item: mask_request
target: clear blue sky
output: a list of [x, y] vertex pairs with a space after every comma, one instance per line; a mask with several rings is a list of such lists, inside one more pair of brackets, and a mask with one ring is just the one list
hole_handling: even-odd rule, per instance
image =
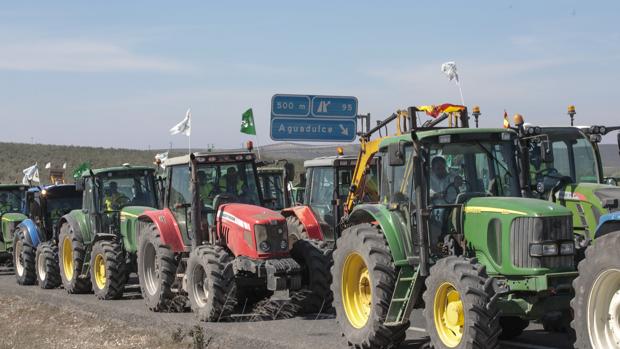
[[161, 1], [49, 2], [6, 2], [0, 10], [0, 141], [49, 143], [140, 148], [187, 145], [185, 136], [170, 136], [168, 129], [181, 120], [190, 105], [193, 112], [193, 145], [202, 146], [213, 143], [223, 147], [234, 147], [249, 138], [239, 133], [241, 113], [249, 107], [254, 108], [259, 144], [269, 143], [269, 102], [274, 93], [353, 95], [359, 98], [361, 112], [370, 112], [376, 119], [385, 117], [398, 108], [422, 104], [459, 103], [458, 88], [440, 72], [441, 63], [455, 60], [459, 68], [466, 105], [481, 105], [483, 126], [500, 126], [503, 110], [522, 113], [528, 122], [567, 124], [566, 106], [576, 104], [579, 124], [620, 124], [617, 103], [620, 99], [620, 28], [618, 22], [620, 2], [534, 1], [458, 1], [344, 2], [329, 1], [167, 2]]

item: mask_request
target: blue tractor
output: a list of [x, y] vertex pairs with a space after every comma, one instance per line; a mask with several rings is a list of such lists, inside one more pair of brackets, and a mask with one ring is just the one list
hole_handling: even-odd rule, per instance
[[13, 249], [15, 272], [18, 284], [25, 285], [32, 285], [38, 282], [41, 287], [46, 289], [58, 287], [61, 283], [59, 267], [57, 242], [59, 231], [58, 223], [61, 217], [71, 211], [82, 207], [82, 193], [72, 184], [61, 184], [30, 188], [26, 194], [26, 213], [28, 217], [19, 224], [15, 230], [13, 242]]

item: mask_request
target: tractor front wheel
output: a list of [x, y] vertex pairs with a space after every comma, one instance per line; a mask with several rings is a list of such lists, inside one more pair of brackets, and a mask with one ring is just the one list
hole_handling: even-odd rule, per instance
[[495, 293], [492, 283], [492, 279], [488, 277], [484, 266], [478, 263], [476, 259], [470, 259], [463, 257], [450, 256], [437, 261], [430, 270], [429, 275], [426, 279], [426, 290], [423, 296], [425, 304], [424, 315], [431, 344], [435, 349], [458, 348], [499, 348], [498, 338], [501, 332], [499, 317], [499, 310], [491, 302]]
[[188, 296], [192, 310], [196, 313], [201, 321], [215, 322], [227, 319], [233, 311], [237, 304], [235, 279], [232, 262], [234, 257], [220, 246], [205, 245], [198, 248], [191, 252], [187, 263], [187, 288]]
[[332, 280], [333, 302], [336, 314], [336, 319], [340, 326], [346, 339], [353, 347], [366, 349], [373, 348], [384, 348], [397, 347], [404, 339], [407, 326], [387, 327], [384, 323], [393, 293], [397, 276], [397, 271], [392, 259], [390, 251], [383, 233], [375, 226], [364, 223], [347, 228], [337, 242], [337, 247], [333, 253]]
[[78, 293], [87, 293], [91, 291], [91, 286], [89, 278], [81, 275], [83, 265], [85, 258], [85, 247], [80, 236], [79, 237], [69, 223], [64, 223], [61, 227], [59, 237], [59, 252], [60, 256], [59, 261], [62, 283], [66, 291], [71, 294]]
[[137, 257], [138, 273], [141, 291], [143, 297], [149, 309], [156, 312], [164, 312], [173, 310], [173, 305], [174, 293], [171, 288], [175, 280], [177, 268], [177, 263], [174, 253], [169, 246], [164, 244], [161, 239], [159, 229], [152, 223], [146, 223], [141, 225]]
[[128, 278], [125, 261], [125, 255], [121, 245], [117, 241], [99, 240], [93, 246], [91, 254], [90, 268], [91, 274], [91, 281], [95, 295], [102, 300], [118, 299], [122, 297], [125, 285]]
[[610, 233], [596, 239], [592, 245], [586, 249], [585, 258], [578, 265], [579, 276], [573, 281], [575, 296], [571, 301], [574, 317], [571, 325], [575, 332], [576, 339], [575, 347], [586, 349], [620, 348], [620, 260], [618, 256], [618, 246], [620, 246], [620, 231]]
[[21, 285], [34, 285], [36, 280], [35, 263], [35, 250], [30, 242], [26, 239], [26, 232], [19, 227], [15, 232], [13, 242], [13, 248], [15, 272], [17, 283]]
[[58, 260], [58, 248], [56, 244], [51, 241], [47, 241], [39, 244], [36, 253], [36, 263], [37, 267], [36, 269], [38, 282], [41, 288], [46, 289], [52, 289], [61, 285], [61, 279]]
[[303, 239], [308, 239], [308, 235], [303, 224], [301, 222], [294, 214], [290, 216], [286, 217], [287, 228], [288, 232], [289, 250], [292, 249], [296, 242]]
[[331, 282], [331, 274], [330, 270], [332, 262], [332, 251], [325, 242], [303, 239], [298, 241], [292, 246], [291, 255], [302, 267], [302, 287], [309, 291], [302, 303], [304, 313], [318, 313], [330, 311], [332, 306], [333, 294], [330, 288]]

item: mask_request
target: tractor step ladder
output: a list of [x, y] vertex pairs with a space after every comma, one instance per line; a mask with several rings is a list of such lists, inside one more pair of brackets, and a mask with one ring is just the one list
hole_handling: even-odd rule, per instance
[[419, 277], [419, 267], [414, 270], [411, 266], [403, 266], [400, 269], [388, 311], [385, 322], [385, 326], [394, 326], [401, 325], [407, 321], [412, 309], [419, 297], [420, 292], [422, 288], [423, 282]]

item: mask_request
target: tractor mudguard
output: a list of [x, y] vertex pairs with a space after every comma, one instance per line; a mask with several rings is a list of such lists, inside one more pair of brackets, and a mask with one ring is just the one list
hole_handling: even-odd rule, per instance
[[41, 233], [35, 224], [30, 218], [21, 222], [18, 226], [18, 228], [26, 231], [25, 238], [31, 243], [34, 248], [36, 248], [40, 242], [45, 240]]
[[595, 239], [607, 234], [615, 231], [620, 232], [620, 212], [616, 212], [612, 213], [606, 214], [600, 217], [598, 226], [595, 233]]
[[60, 230], [60, 228], [65, 222], [69, 224], [73, 229], [75, 236], [80, 239], [80, 241], [84, 242], [84, 237], [82, 228], [87, 228], [85, 225], [85, 221], [80, 224], [80, 221], [76, 215], [81, 214], [81, 210], [79, 213], [73, 213], [77, 211], [72, 211], [65, 215], [59, 220], [58, 227], [58, 233]]
[[323, 241], [324, 239], [318, 220], [309, 206], [296, 206], [294, 207], [286, 208], [282, 210], [281, 214], [285, 217], [292, 216], [296, 216], [304, 227], [310, 239], [313, 239]]
[[408, 265], [404, 247], [404, 242], [401, 237], [397, 232], [405, 228], [405, 224], [400, 217], [387, 209], [384, 205], [378, 204], [362, 204], [355, 207], [349, 216], [348, 221], [349, 225], [365, 223], [377, 224], [384, 235], [388, 244], [395, 265], [399, 266]]
[[162, 210], [145, 211], [138, 219], [142, 221], [150, 221], [156, 226], [160, 233], [160, 237], [163, 243], [171, 247], [172, 251], [176, 253], [185, 251], [185, 244], [184, 244], [180, 229], [170, 209], [166, 208]]

